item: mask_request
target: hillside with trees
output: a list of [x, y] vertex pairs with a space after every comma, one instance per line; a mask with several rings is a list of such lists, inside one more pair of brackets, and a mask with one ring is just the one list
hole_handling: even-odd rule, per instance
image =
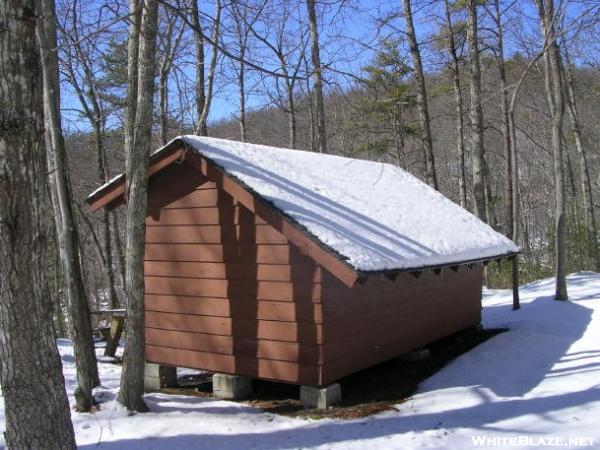
[[[16, 353], [38, 355], [40, 371], [53, 380], [52, 389], [62, 390], [57, 353], [50, 335], [73, 337], [77, 377], [76, 410], [89, 411], [95, 407], [92, 391], [99, 383], [89, 310], [127, 308], [127, 329], [119, 402], [130, 411], [143, 412], [144, 316], [144, 247], [150, 153], [180, 134], [194, 134], [310, 151], [390, 163], [410, 172], [518, 244], [522, 250], [518, 268], [507, 261], [486, 267], [487, 286], [505, 288], [518, 277], [524, 282], [554, 276], [556, 300], [568, 300], [566, 274], [581, 270], [600, 271], [599, 229], [600, 183], [600, 4], [595, 0], [412, 0], [378, 1], [296, 0], [292, 1], [250, 0], [225, 2], [221, 0], [51, 0], [20, 2], [0, 0], [0, 105], [0, 194], [1, 271], [0, 290], [0, 380], [8, 407], [6, 440], [16, 448], [34, 448], [46, 436], [61, 442], [56, 449], [75, 446], [66, 415], [60, 433], [42, 421], [40, 429], [16, 434], [14, 425], [25, 418], [44, 417], [67, 403], [59, 393], [36, 406], [37, 391], [26, 393], [19, 387], [35, 385], [34, 378], [19, 380], [14, 375], [36, 364], [7, 357]], [[93, 214], [85, 207], [86, 196], [121, 172], [126, 173], [125, 208]], [[22, 324], [34, 320], [39, 334]]]

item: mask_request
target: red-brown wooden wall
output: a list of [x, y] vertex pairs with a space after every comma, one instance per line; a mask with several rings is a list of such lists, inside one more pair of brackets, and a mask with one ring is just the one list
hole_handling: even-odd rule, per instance
[[146, 239], [146, 359], [152, 362], [310, 385], [322, 385], [480, 322], [482, 267], [462, 268], [457, 272], [445, 269], [439, 276], [429, 272], [418, 278], [402, 273], [394, 282], [384, 277], [372, 277], [350, 289], [290, 243], [284, 236], [201, 175], [197, 169], [186, 163], [172, 165], [151, 178]]
[[151, 180], [146, 239], [146, 355], [147, 361], [305, 384], [317, 384], [321, 372], [322, 320], [321, 295], [321, 268], [288, 242], [286, 238], [237, 202], [229, 195], [184, 166], [170, 166]]

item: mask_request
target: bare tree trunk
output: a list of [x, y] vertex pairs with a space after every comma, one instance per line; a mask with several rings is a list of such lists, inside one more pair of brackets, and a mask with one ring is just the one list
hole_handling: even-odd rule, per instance
[[544, 56], [545, 66], [545, 85], [552, 123], [551, 138], [553, 152], [555, 191], [555, 244], [556, 300], [568, 300], [566, 280], [566, 209], [562, 135], [562, 129], [564, 117], [564, 102], [561, 58], [556, 34], [553, 0], [536, 0], [543, 35], [548, 37], [549, 42], [548, 49]]
[[46, 128], [52, 156], [48, 157], [51, 187], [55, 192], [53, 198], [54, 219], [56, 223], [57, 239], [71, 320], [78, 385], [75, 390], [76, 406], [79, 412], [88, 412], [93, 405], [92, 388], [99, 384], [95, 351], [92, 334], [88, 300], [84, 287], [80, 262], [78, 233], [71, 201], [71, 191], [60, 114], [60, 89], [59, 84], [56, 30], [55, 7], [53, 0], [41, 0], [44, 19], [38, 23], [37, 32], [42, 60], [42, 66]]
[[505, 219], [505, 233], [508, 237], [513, 235], [513, 192], [513, 182], [511, 148], [511, 141], [508, 112], [508, 88], [506, 75], [504, 53], [504, 40], [501, 10], [500, 9], [500, 0], [494, 0], [494, 20], [496, 24], [497, 43], [498, 47], [497, 50], [498, 54], [496, 59], [500, 81], [500, 104], [502, 117], [503, 145], [506, 162], [505, 169], [505, 196], [506, 200]]
[[[525, 69], [520, 76], [511, 95], [507, 113], [508, 119], [508, 125], [510, 137], [510, 153], [512, 172], [512, 222], [512, 234], [511, 238], [515, 244], [519, 242], [520, 199], [519, 186], [518, 154], [517, 147], [515, 117], [516, 101], [527, 75], [538, 59], [542, 57], [547, 50], [547, 37], [546, 35], [542, 51], [534, 58], [530, 60]], [[524, 241], [528, 246], [529, 237]]]
[[[118, 307], [118, 298], [116, 294], [115, 285], [114, 274], [112, 265], [113, 257], [111, 245], [111, 239], [109, 213], [106, 209], [103, 209], [101, 214], [102, 249], [105, 256], [104, 260], [103, 269], [107, 284], [108, 301], [109, 307], [114, 309]], [[90, 117], [94, 124], [94, 135], [96, 145], [98, 178], [101, 184], [108, 182], [108, 174], [106, 164], [106, 157], [104, 145], [104, 131], [101, 123], [101, 113], [99, 108], [95, 106], [96, 116], [96, 120]]]
[[159, 68], [159, 113], [160, 135], [162, 144], [165, 145], [169, 139], [169, 87], [168, 83], [170, 74], [179, 48], [181, 39], [183, 35], [184, 27], [178, 25], [177, 15], [165, 10], [165, 18], [167, 22], [166, 27], [160, 34], [160, 40], [162, 44]]
[[297, 140], [296, 136], [297, 132], [296, 115], [293, 90], [288, 87], [287, 92], [288, 99], [287, 104], [288, 127], [289, 135], [289, 148], [295, 149]]
[[124, 289], [125, 283], [125, 261], [119, 227], [118, 219], [116, 211], [112, 211], [111, 216], [113, 236], [112, 242], [113, 242], [115, 251], [118, 270], [120, 277], [121, 285]]
[[312, 71], [314, 83], [313, 88], [315, 105], [316, 119], [316, 128], [317, 148], [320, 153], [327, 153], [325, 114], [323, 94], [322, 71], [320, 56], [318, 27], [316, 17], [315, 0], [306, 0], [311, 41], [311, 51]]
[[161, 60], [159, 71], [159, 103], [160, 117], [159, 116], [161, 144], [165, 145], [168, 141], [168, 67], [167, 69], [168, 61], [167, 62], [168, 56], [165, 54]]
[[[197, 0], [191, 0], [191, 16], [190, 21], [193, 26], [195, 47], [196, 69], [196, 78], [195, 82], [196, 98], [197, 123], [195, 132], [202, 136], [208, 136], [207, 122], [212, 100], [214, 83], [218, 54], [218, 49], [215, 44], [212, 49], [208, 78], [206, 78], [205, 70], [206, 60], [205, 62], [204, 40], [198, 7]], [[212, 31], [212, 42], [218, 42], [220, 32], [221, 10], [221, 0], [215, 0], [215, 20]]]
[[[126, 106], [124, 116], [124, 146], [126, 155], [132, 153], [135, 125], [138, 90], [138, 71], [139, 49], [139, 43], [141, 20], [141, 12], [142, 0], [129, 0], [130, 21], [129, 26], [128, 51], [127, 76], [128, 81], [126, 99]], [[126, 156], [126, 174], [129, 175], [129, 166], [130, 160]]]
[[468, 20], [468, 36], [470, 68], [470, 96], [471, 106], [470, 110], [471, 132], [471, 150], [473, 177], [474, 211], [476, 216], [483, 221], [486, 221], [485, 171], [483, 132], [483, 116], [481, 92], [481, 77], [478, 34], [478, 25], [477, 0], [467, 0]]
[[566, 83], [566, 96], [567, 108], [572, 127], [572, 131], [578, 156], [581, 181], [581, 185], [585, 218], [585, 224], [589, 234], [589, 238], [596, 271], [600, 271], [600, 253], [597, 242], [597, 227], [594, 212], [592, 185], [586, 151], [583, 142], [582, 134], [577, 105], [575, 97], [573, 75], [568, 54], [566, 54], [566, 63], [565, 67]]
[[[245, 101], [246, 97], [245, 86], [245, 66], [243, 61], [239, 61], [238, 78], [239, 115], [240, 139], [244, 143], [246, 140], [246, 110]], [[245, 44], [240, 51], [240, 58], [243, 59], [245, 52]]]
[[18, 450], [33, 449], [62, 450], [76, 448], [68, 401], [65, 390], [61, 361], [54, 339], [51, 298], [47, 283], [47, 250], [50, 239], [47, 223], [46, 168], [41, 68], [35, 33], [36, 20], [41, 14], [32, 0], [24, 0], [19, 2], [0, 0], [0, 22], [2, 26], [2, 38], [0, 42], [0, 66], [2, 70], [0, 90], [0, 194], [0, 271], [2, 278], [0, 285], [0, 380], [5, 407], [6, 427], [5, 436], [7, 448]]
[[448, 48], [452, 61], [452, 73], [455, 103], [456, 141], [458, 159], [459, 181], [459, 191], [460, 203], [463, 208], [467, 207], [466, 183], [465, 164], [464, 131], [464, 120], [462, 91], [460, 81], [460, 67], [457, 53], [450, 7], [448, 0], [444, 0], [446, 21], [448, 29]]
[[575, 178], [575, 174], [570, 153], [567, 149], [564, 153], [565, 159], [565, 166], [567, 178], [566, 189], [566, 195], [569, 201], [570, 213], [576, 227], [580, 226], [580, 216], [577, 199], [577, 191]]
[[[79, 36], [79, 30], [77, 8], [77, 2], [73, 2], [71, 6], [72, 22], [72, 30], [63, 33], [71, 38], [71, 45], [75, 54], [75, 58], [66, 57], [66, 67], [70, 80], [82, 106], [83, 111], [93, 128], [96, 154], [98, 181], [102, 184], [108, 181], [108, 173], [106, 165], [106, 157], [104, 144], [105, 124], [104, 113], [96, 86], [96, 80], [88, 58], [81, 44], [81, 40]], [[106, 288], [108, 295], [108, 302], [110, 306], [118, 304], [114, 285], [114, 276], [112, 266], [112, 255], [110, 241], [110, 225], [107, 211], [103, 211], [101, 219], [101, 230], [103, 238], [102, 242], [104, 254], [102, 269], [106, 280]], [[78, 82], [75, 68], [71, 59], [76, 60], [83, 70], [86, 88], [82, 87]]]
[[515, 126], [514, 111], [516, 95], [514, 95], [510, 104], [507, 115], [511, 146], [510, 147], [511, 172], [512, 176], [511, 181], [511, 189], [512, 197], [510, 202], [512, 209], [511, 217], [512, 221], [511, 227], [512, 233], [509, 237], [516, 243], [518, 243], [519, 237], [519, 216], [520, 212], [519, 185], [518, 158]]
[[131, 411], [148, 411], [143, 399], [145, 353], [144, 274], [145, 230], [149, 155], [151, 150], [154, 80], [154, 62], [156, 46], [158, 5], [158, 0], [141, 0], [143, 5], [139, 44], [139, 62], [135, 62], [138, 66], [138, 90], [133, 143], [126, 156], [128, 171], [126, 175], [127, 183], [126, 197], [127, 201], [127, 213], [126, 280], [125, 290], [127, 305], [127, 317], [125, 350], [118, 401]]
[[426, 177], [428, 183], [437, 190], [438, 184], [430, 125], [430, 118], [428, 109], [427, 94], [422, 64], [421, 56], [414, 26], [411, 5], [411, 0], [403, 0], [404, 18], [406, 23], [407, 35], [409, 45], [414, 68], [413, 69], [417, 90], [417, 103], [421, 127], [421, 137], [425, 155]]
[[201, 30], [201, 24], [198, 7], [197, 0], [191, 0], [191, 23], [197, 28], [194, 32], [195, 54], [196, 76], [195, 80], [196, 108], [197, 118], [196, 133], [202, 136], [208, 136], [206, 120], [202, 120], [206, 102], [205, 81], [205, 62], [204, 35], [198, 30]]
[[495, 228], [496, 226], [496, 219], [495, 212], [493, 207], [494, 203], [492, 200], [491, 174], [490, 175], [489, 167], [486, 160], [484, 158], [484, 182], [485, 186], [484, 190], [486, 210], [485, 211], [486, 222]]

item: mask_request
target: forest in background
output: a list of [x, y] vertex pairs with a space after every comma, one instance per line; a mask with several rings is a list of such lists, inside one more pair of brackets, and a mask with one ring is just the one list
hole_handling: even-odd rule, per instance
[[[157, 148], [177, 135], [191, 133], [319, 152], [319, 122], [310, 47], [310, 30], [303, 2], [250, 1], [226, 3], [219, 1], [201, 3], [198, 12], [184, 2], [160, 7], [155, 80], [155, 98], [152, 148]], [[544, 40], [535, 2], [490, 1], [477, 6], [481, 80], [482, 138], [485, 208], [482, 218], [497, 230], [516, 240], [522, 249], [520, 278], [528, 281], [551, 275], [555, 269], [555, 178], [552, 139], [552, 117], [547, 96]], [[419, 88], [403, 4], [328, 1], [316, 3], [322, 71], [325, 139], [328, 153], [392, 163], [427, 181], [427, 155], [419, 104]], [[117, 3], [103, 10], [93, 1], [71, 0], [57, 5], [63, 92], [70, 93], [63, 102], [72, 179], [81, 229], [86, 285], [92, 299], [123, 305], [124, 265], [124, 212], [89, 214], [82, 205], [87, 194], [125, 168], [122, 129], [127, 78], [127, 38], [118, 14], [126, 12], [126, 5]], [[600, 92], [597, 9], [595, 2], [564, 2], [555, 7], [557, 41], [560, 48], [565, 109], [562, 131], [566, 224], [566, 271], [600, 269], [596, 224], [600, 184], [598, 107]], [[412, 20], [421, 60], [436, 178], [441, 193], [475, 213], [473, 139], [471, 91], [472, 57], [469, 51], [469, 14], [465, 3], [440, 1], [415, 2]], [[492, 287], [508, 287], [511, 277], [508, 263], [488, 268], [488, 284]], [[513, 114], [517, 175], [512, 175], [508, 113]], [[203, 32], [199, 43], [195, 17]]]
[[[150, 153], [176, 135], [191, 133], [374, 160], [398, 165], [418, 177], [521, 246], [520, 264], [488, 265], [486, 283], [493, 287], [513, 285], [514, 309], [518, 309], [519, 274], [524, 282], [553, 274], [556, 300], [568, 301], [566, 274], [573, 270], [600, 270], [598, 238], [598, 125], [600, 4], [595, 0], [474, 0], [382, 1], [162, 0], [0, 0], [0, 194], [0, 382], [6, 410], [6, 443], [9, 448], [76, 448], [56, 337], [69, 336], [73, 344], [77, 383], [74, 393], [76, 411], [93, 412], [98, 405], [92, 390], [100, 385], [90, 311], [105, 307], [125, 309], [125, 347], [117, 401], [132, 414], [149, 411], [144, 399], [145, 343], [145, 234]], [[90, 192], [124, 170], [126, 177], [124, 208], [90, 214], [83, 201]]]

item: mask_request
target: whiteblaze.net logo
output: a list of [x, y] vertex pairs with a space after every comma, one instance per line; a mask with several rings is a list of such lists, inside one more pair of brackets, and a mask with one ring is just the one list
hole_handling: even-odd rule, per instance
[[507, 437], [501, 436], [485, 436], [477, 435], [471, 437], [473, 445], [479, 447], [589, 447], [593, 447], [597, 441], [597, 438], [580, 436], [574, 437], [555, 436], [551, 437], [512, 436]]

